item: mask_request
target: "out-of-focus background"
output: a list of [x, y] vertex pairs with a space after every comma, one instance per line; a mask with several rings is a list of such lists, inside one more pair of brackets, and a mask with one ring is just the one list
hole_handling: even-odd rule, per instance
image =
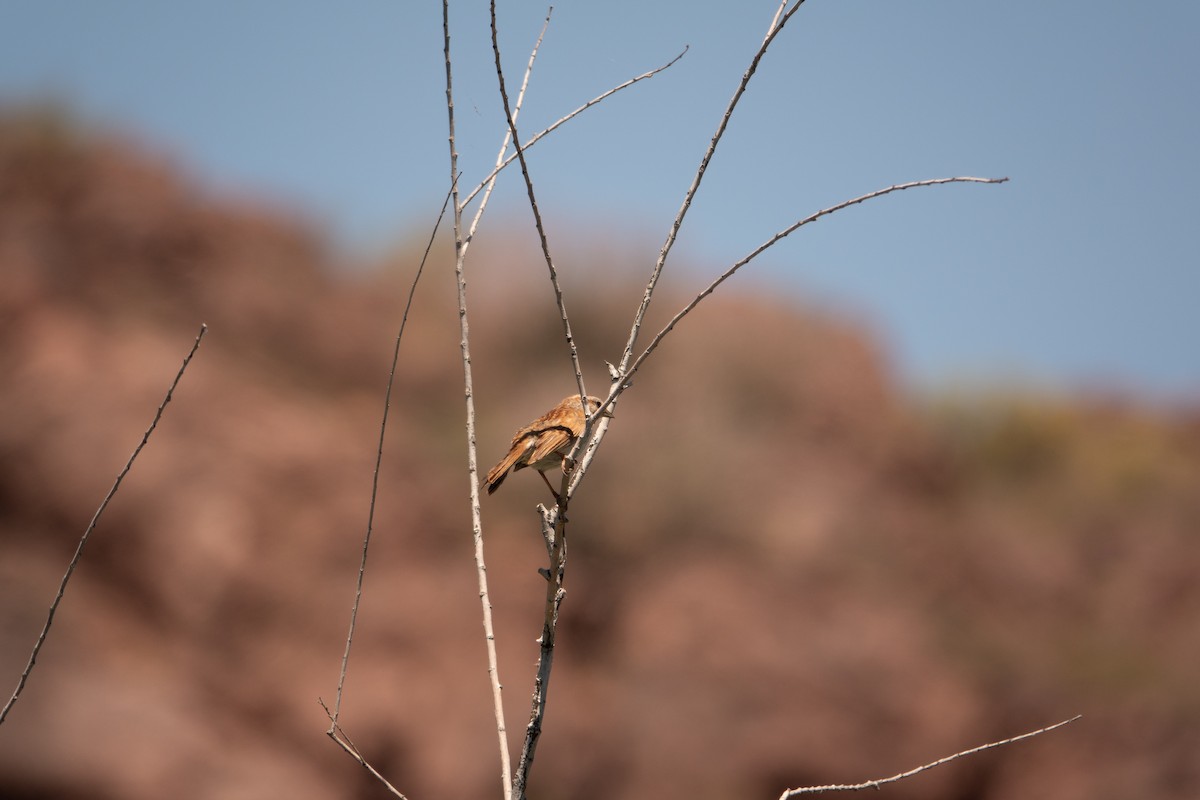
[[[764, 64], [688, 222], [647, 328], [654, 331], [713, 274], [799, 215], [892, 182], [951, 174], [1010, 175], [1011, 184], [913, 191], [818, 222], [728, 284], [683, 323], [636, 381], [572, 510], [571, 565], [546, 729], [530, 789], [540, 797], [775, 797], [787, 786], [867, 780], [1081, 713], [1067, 730], [948, 766], [887, 790], [896, 798], [1193, 798], [1200, 792], [1200, 541], [1200, 447], [1192, 213], [1196, 11], [1184, 5], [1134, 20], [1117, 6], [928, 4], [816, 3], [799, 11]], [[15, 685], [79, 535], [146, 426], [202, 321], [211, 327], [164, 420], [89, 544], [26, 692], [0, 731], [0, 795], [15, 798], [384, 796], [327, 738], [317, 697], [332, 700], [354, 590], [387, 370], [405, 294], [446, 184], [439, 10], [365, 3], [345, 9], [10, 2], [0, 35], [0, 679]], [[368, 757], [411, 797], [484, 796], [499, 786], [470, 538], [460, 362], [449, 241], [437, 243], [403, 341], [362, 611], [341, 720]], [[692, 48], [672, 70], [576, 120], [530, 153], [591, 389], [619, 354], [643, 281], [708, 135], [774, 10], [662, 3], [556, 8], [531, 87], [523, 127], [532, 132], [608, 86]], [[481, 461], [499, 458], [512, 432], [574, 385], [516, 173], [510, 174], [474, 244], [469, 267]], [[520, 473], [484, 504], [490, 577], [512, 740], [523, 730], [540, 622], [543, 553], [532, 505], [547, 498], [538, 478]], [[502, 134], [481, 4], [455, 9], [456, 86], [465, 184], [483, 175]], [[502, 12], [511, 82], [516, 82], [545, 10], [526, 3]]]
[[[1147, 15], [1113, 0], [996, 3], [931, 0], [902, 2], [808, 2], [792, 19], [755, 76], [681, 235], [677, 272], [688, 262], [707, 274], [736, 260], [792, 221], [835, 203], [894, 183], [951, 175], [1009, 176], [1004, 187], [952, 187], [894, 196], [823, 221], [760, 260], [747, 280], [866, 319], [877, 331], [898, 379], [908, 386], [1014, 379], [1051, 388], [1083, 385], [1135, 389], [1169, 401], [1200, 390], [1199, 325], [1193, 306], [1200, 289], [1193, 237], [1200, 133], [1200, 5], [1166, 2]], [[218, 1], [183, 6], [136, 0], [7, 0], [0, 29], [0, 99], [57, 98], [85, 121], [129, 130], [186, 162], [208, 187], [281, 199], [323, 229], [343, 251], [376, 255], [390, 249], [401, 232], [425, 230], [446, 191], [448, 178], [441, 4], [361, 0], [353, 5]], [[691, 48], [675, 67], [571, 123], [536, 148], [531, 166], [560, 250], [573, 238], [593, 245], [614, 227], [643, 245], [619, 254], [641, 275], [649, 266], [729, 98], [762, 39], [777, 2], [616, 1], [555, 4], [519, 125], [529, 136], [594, 96]], [[464, 182], [474, 185], [493, 163], [503, 130], [485, 1], [452, 3], [458, 138]], [[498, 4], [506, 68], [515, 92], [548, 5], [526, 0]], [[504, 232], [535, 242], [516, 172], [500, 184], [486, 236]], [[701, 278], [677, 276], [687, 289]]]

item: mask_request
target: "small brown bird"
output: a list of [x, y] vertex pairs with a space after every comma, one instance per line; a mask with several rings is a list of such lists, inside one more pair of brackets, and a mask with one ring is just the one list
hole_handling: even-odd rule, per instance
[[[579, 395], [575, 393], [565, 398], [551, 410], [528, 425], [518, 430], [512, 440], [508, 454], [489, 471], [483, 482], [487, 487], [489, 495], [495, 492], [503, 482], [510, 471], [518, 471], [527, 467], [536, 469], [558, 501], [559, 495], [544, 474], [544, 470], [557, 466], [565, 469], [564, 460], [584, 430], [586, 421]], [[603, 403], [598, 397], [587, 396], [588, 412], [594, 414]], [[611, 413], [606, 411], [602, 416], [611, 417]]]

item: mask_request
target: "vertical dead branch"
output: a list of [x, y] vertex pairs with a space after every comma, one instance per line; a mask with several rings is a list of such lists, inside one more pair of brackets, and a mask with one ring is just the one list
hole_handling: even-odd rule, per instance
[[[559, 505], [553, 512], [542, 511], [545, 526], [550, 514], [554, 515], [557, 525], [557, 534], [552, 544], [548, 543], [551, 554], [551, 566], [546, 574], [547, 586], [543, 630], [539, 640], [540, 648], [529, 721], [516, 776], [510, 784], [510, 799], [524, 800], [526, 783], [540, 735], [551, 671], [558, 616], [565, 593], [563, 586], [566, 558], [566, 544], [565, 529], [567, 498], [561, 494]], [[489, 3], [492, 45], [499, 88], [507, 123], [521, 168], [539, 240], [548, 271], [577, 383], [581, 403], [587, 413], [586, 390], [577, 350], [556, 269], [538, 204], [534, 186], [516, 126], [516, 119], [508, 97], [498, 40], [498, 29], [495, 0]], [[592, 426], [589, 418], [585, 432]], [[578, 441], [572, 453], [578, 450]]]
[[560, 506], [551, 511], [539, 506], [542, 522], [542, 532], [547, 545], [550, 567], [543, 574], [547, 582], [542, 634], [538, 638], [539, 654], [535, 672], [534, 688], [531, 699], [531, 710], [521, 754], [513, 781], [511, 800], [525, 800], [527, 782], [542, 730], [556, 641], [556, 633], [560, 608], [566, 594], [564, 585], [567, 549], [566, 539], [565, 516], [568, 498], [560, 494], [563, 498]]
[[455, 270], [460, 328], [460, 345], [464, 374], [464, 391], [468, 453], [468, 473], [475, 560], [487, 653], [488, 667], [501, 761], [502, 796], [508, 797], [511, 790], [511, 756], [508, 745], [495, 641], [495, 636], [485, 562], [479, 494], [475, 415], [464, 266], [466, 251], [460, 202], [456, 177], [458, 173], [453, 95], [451, 47], [448, 0], [443, 0], [444, 57], [446, 77], [446, 97], [448, 117], [448, 136], [455, 247]]
[[515, 119], [506, 89], [498, 40], [498, 32], [495, 0], [490, 1], [491, 36], [494, 58], [500, 93], [514, 147], [520, 163], [543, 255], [546, 262], [558, 310], [581, 398], [587, 397], [580, 363], [555, 265], [550, 251], [548, 239], [537, 202], [534, 187], [523, 148], [520, 143]]

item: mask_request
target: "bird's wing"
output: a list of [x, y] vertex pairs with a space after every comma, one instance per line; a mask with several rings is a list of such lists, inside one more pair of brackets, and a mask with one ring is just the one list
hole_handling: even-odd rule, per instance
[[536, 432], [535, 445], [524, 462], [528, 464], [535, 464], [555, 452], [569, 447], [573, 438], [573, 434], [569, 427], [561, 426], [551, 426]]

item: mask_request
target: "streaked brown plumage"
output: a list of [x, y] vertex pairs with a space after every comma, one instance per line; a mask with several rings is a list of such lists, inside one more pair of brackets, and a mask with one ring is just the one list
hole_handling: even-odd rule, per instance
[[[557, 499], [558, 494], [543, 472], [555, 466], [563, 467], [563, 460], [584, 430], [586, 421], [578, 393], [565, 398], [551, 410], [528, 425], [518, 430], [512, 440], [508, 454], [489, 471], [483, 482], [490, 495], [496, 491], [510, 472], [532, 467], [539, 473]], [[603, 402], [598, 398], [590, 395], [587, 399], [589, 413], [594, 414]], [[612, 416], [607, 411], [603, 416]]]

